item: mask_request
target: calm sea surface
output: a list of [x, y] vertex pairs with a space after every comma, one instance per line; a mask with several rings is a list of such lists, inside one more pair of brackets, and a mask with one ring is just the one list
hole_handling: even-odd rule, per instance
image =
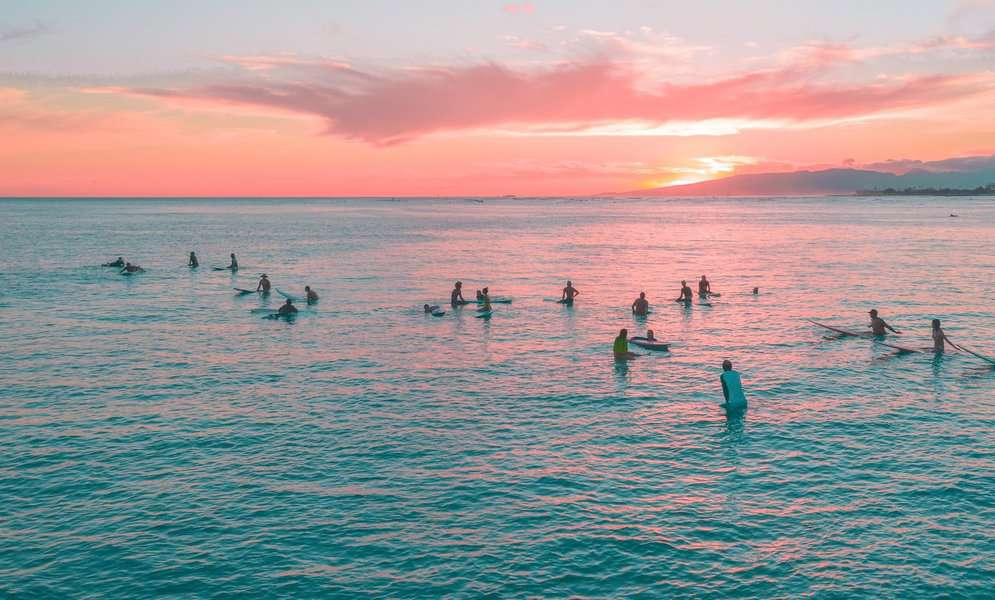
[[[952, 340], [995, 356], [995, 203], [990, 199], [836, 198], [795, 200], [560, 200], [268, 201], [262, 200], [0, 201], [0, 596], [118, 598], [160, 595], [215, 598], [334, 597], [844, 597], [991, 597], [995, 575], [995, 370], [970, 355], [901, 355], [865, 338], [829, 339], [806, 318], [864, 331], [870, 307], [905, 334], [891, 341], [913, 347], [929, 346], [929, 319], [939, 317]], [[321, 302], [291, 322], [266, 320], [249, 310], [281, 303], [279, 295], [235, 297], [232, 287], [253, 287], [263, 271], [282, 290], [299, 294], [311, 284]], [[455, 279], [515, 300], [484, 321], [467, 308], [436, 318], [421, 313], [424, 302], [445, 304]], [[623, 365], [611, 359], [611, 340], [622, 326], [639, 335], [649, 326], [674, 348]], [[720, 363], [728, 357], [742, 373], [751, 407], [744, 417], [727, 418], [721, 408]], [[682, 278], [692, 282], [704, 273], [722, 295], [711, 307], [675, 305]], [[149, 271], [130, 278], [96, 265], [120, 255]], [[551, 303], [569, 277], [582, 293], [573, 309]], [[642, 289], [655, 310], [645, 321], [633, 318], [627, 307]], [[234, 251], [243, 267], [236, 277], [210, 268], [224, 264]], [[185, 267], [190, 249], [201, 258], [199, 271]]]

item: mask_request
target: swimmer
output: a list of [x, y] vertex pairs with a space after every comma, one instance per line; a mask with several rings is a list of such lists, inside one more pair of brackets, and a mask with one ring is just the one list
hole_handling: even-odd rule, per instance
[[645, 292], [640, 292], [639, 298], [634, 301], [631, 307], [632, 313], [638, 316], [644, 316], [648, 314], [649, 310], [649, 304], [646, 298]]
[[305, 286], [305, 294], [306, 300], [308, 304], [312, 304], [318, 301], [319, 297], [317, 293], [309, 286]]
[[722, 364], [723, 372], [720, 377], [725, 401], [722, 406], [729, 412], [742, 410], [747, 407], [747, 403], [741, 380], [740, 374], [732, 368], [732, 363], [728, 360], [724, 360]]
[[628, 346], [627, 329], [622, 328], [615, 339], [613, 345], [613, 353], [616, 360], [628, 360], [635, 359], [638, 355], [629, 351]]

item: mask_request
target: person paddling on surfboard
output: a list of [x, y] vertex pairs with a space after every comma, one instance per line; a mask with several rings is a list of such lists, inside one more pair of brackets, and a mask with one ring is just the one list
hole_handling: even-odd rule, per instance
[[299, 311], [293, 304], [291, 299], [287, 297], [285, 304], [278, 309], [277, 314], [282, 315], [290, 315], [295, 314]]
[[270, 294], [271, 284], [266, 274], [262, 274], [258, 283], [256, 291], [265, 294]]
[[743, 390], [740, 374], [732, 368], [732, 363], [728, 360], [724, 360], [722, 364], [723, 372], [720, 376], [725, 402], [722, 406], [729, 412], [741, 411], [747, 408], [747, 404], [745, 394]]
[[883, 319], [878, 316], [878, 311], [875, 309], [871, 309], [869, 313], [871, 321], [868, 325], [872, 330], [873, 335], [878, 336], [886, 336], [886, 330], [889, 330], [896, 334], [900, 334], [900, 332], [896, 330], [886, 323]]
[[199, 262], [196, 256], [195, 252], [191, 251], [189, 255], [188, 266], [191, 268], [199, 268]]
[[451, 306], [455, 307], [469, 303], [463, 298], [462, 293], [462, 281], [455, 281], [454, 288], [451, 293]]
[[681, 283], [682, 287], [679, 298], [674, 301], [677, 302], [683, 302], [688, 305], [692, 303], [693, 299], [693, 293], [692, 289], [688, 286], [686, 281], [682, 279]]
[[305, 291], [306, 303], [311, 304], [317, 302], [319, 298], [318, 294], [309, 286], [305, 286]]
[[707, 279], [705, 275], [702, 275], [698, 283], [699, 292], [698, 292], [700, 297], [707, 298], [711, 293], [710, 283]]
[[634, 301], [631, 307], [632, 313], [638, 316], [644, 316], [648, 314], [649, 310], [649, 304], [646, 298], [646, 293], [641, 291], [639, 297]]
[[941, 323], [940, 319], [933, 319], [931, 324], [932, 330], [932, 337], [934, 344], [933, 351], [937, 354], [943, 353], [945, 349], [945, 344], [949, 344], [956, 349], [956, 346], [947, 338], [941, 327]]
[[102, 264], [103, 267], [112, 267], [121, 268], [125, 266], [125, 262], [122, 257], [119, 257], [114, 261]]
[[574, 298], [581, 293], [572, 286], [572, 282], [568, 280], [566, 286], [563, 290], [561, 299], [559, 302], [563, 304], [569, 305], [573, 305]]
[[626, 360], [635, 359], [638, 355], [628, 350], [628, 334], [627, 329], [622, 328], [615, 339], [613, 345], [613, 354], [616, 360]]

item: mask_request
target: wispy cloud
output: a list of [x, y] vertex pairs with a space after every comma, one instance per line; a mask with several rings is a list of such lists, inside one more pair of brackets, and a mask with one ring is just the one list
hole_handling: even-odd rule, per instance
[[51, 26], [37, 19], [33, 24], [24, 26], [15, 26], [0, 28], [0, 42], [9, 42], [34, 38], [51, 33], [52, 29]]
[[794, 123], [869, 117], [881, 113], [934, 106], [995, 90], [993, 75], [925, 75], [862, 83], [843, 84], [817, 81], [824, 68], [818, 61], [779, 69], [755, 70], [709, 81], [647, 85], [630, 65], [593, 59], [530, 70], [515, 69], [493, 63], [453, 67], [433, 67], [378, 73], [324, 67], [320, 76], [282, 81], [278, 79], [255, 79], [183, 88], [128, 88], [128, 93], [167, 100], [193, 100], [210, 103], [253, 106], [325, 118], [329, 133], [378, 145], [391, 145], [434, 133], [473, 130], [520, 125], [527, 128], [564, 126], [575, 129], [624, 122], [651, 129], [669, 123], [720, 119], [780, 121]]
[[509, 13], [528, 14], [532, 14], [535, 12], [535, 8], [530, 2], [524, 2], [522, 3], [511, 3], [505, 4], [502, 8], [503, 11]]

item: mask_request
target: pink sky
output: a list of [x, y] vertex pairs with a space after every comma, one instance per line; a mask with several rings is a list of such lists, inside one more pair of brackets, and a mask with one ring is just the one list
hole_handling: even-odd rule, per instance
[[[569, 195], [640, 189], [742, 173], [832, 166], [901, 165], [995, 152], [995, 4], [984, 2], [951, 3], [943, 29], [867, 42], [847, 35], [847, 15], [836, 15], [829, 33], [780, 43], [688, 38], [644, 25], [621, 30], [562, 25], [537, 2], [493, 6], [496, 25], [487, 31], [503, 49], [454, 53], [440, 47], [427, 56], [378, 58], [361, 42], [343, 42], [337, 54], [299, 51], [231, 52], [175, 48], [195, 65], [169, 70], [170, 56], [150, 71], [95, 73], [93, 65], [77, 67], [61, 47], [41, 48], [30, 67], [0, 73], [0, 195], [259, 195], [263, 196], [430, 195]], [[39, 20], [35, 24], [0, 30], [0, 49], [30, 51], [33, 44], [54, 44], [61, 32]], [[974, 11], [970, 27], [957, 24], [958, 11]], [[977, 27], [981, 17], [991, 19], [992, 30]], [[109, 41], [106, 52], [123, 51]], [[416, 37], [396, 44], [416, 46]]]

